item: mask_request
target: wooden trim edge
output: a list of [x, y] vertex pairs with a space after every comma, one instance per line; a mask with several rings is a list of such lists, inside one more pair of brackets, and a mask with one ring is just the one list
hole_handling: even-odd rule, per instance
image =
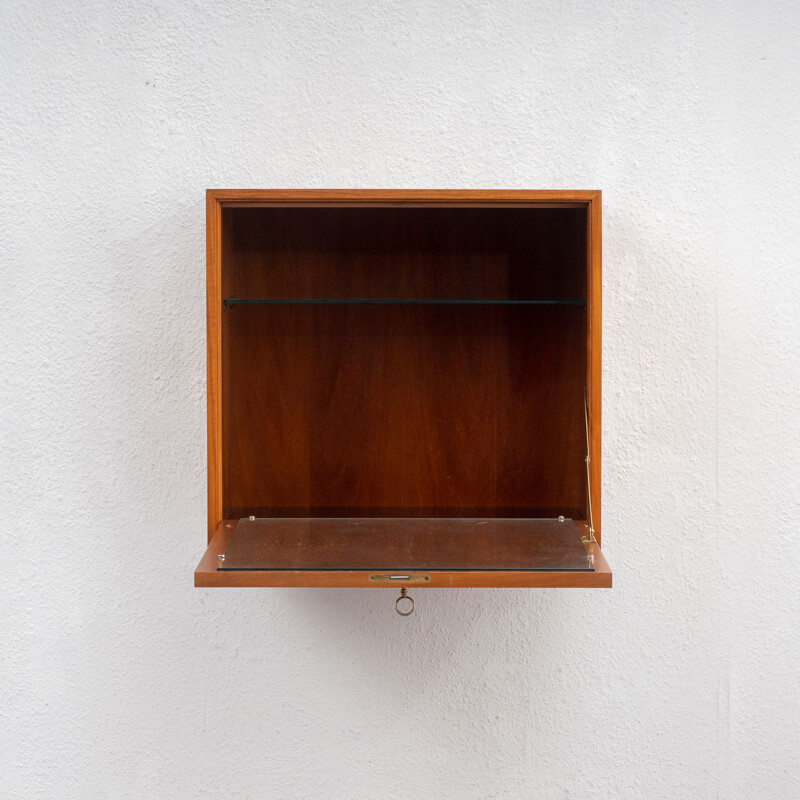
[[221, 522], [223, 513], [222, 482], [222, 367], [221, 363], [222, 321], [221, 206], [213, 191], [206, 191], [206, 241], [207, 245], [206, 288], [207, 339], [206, 343], [207, 371], [208, 521], [208, 541], [211, 541]]
[[599, 190], [491, 190], [435, 189], [399, 190], [387, 189], [208, 189], [206, 193], [218, 203], [228, 205], [268, 204], [283, 205], [316, 203], [347, 204], [370, 203], [407, 204], [478, 204], [485, 203], [534, 204], [541, 203], [586, 205], [599, 196]]
[[599, 545], [602, 541], [602, 517], [601, 468], [602, 462], [601, 441], [602, 419], [602, 194], [598, 189], [588, 205], [587, 218], [589, 229], [588, 251], [590, 260], [587, 301], [588, 325], [587, 359], [590, 368], [587, 386], [591, 460], [590, 465], [592, 492], [593, 522], [596, 538]]

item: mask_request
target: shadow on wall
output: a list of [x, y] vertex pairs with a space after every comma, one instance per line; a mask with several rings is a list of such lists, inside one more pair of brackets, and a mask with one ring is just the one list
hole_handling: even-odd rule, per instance
[[[93, 485], [86, 504], [105, 503], [108, 514], [125, 511], [128, 526], [136, 524], [136, 539], [121, 530], [117, 569], [142, 552], [172, 552], [151, 575], [153, 592], [167, 591], [188, 552], [193, 567], [204, 548], [205, 480], [204, 472], [205, 424], [202, 402], [205, 385], [203, 206], [196, 204], [159, 222], [135, 241], [108, 242], [109, 274], [113, 276], [107, 313], [121, 334], [105, 361], [110, 371], [104, 379], [113, 387], [102, 423], [125, 456], [109, 474], [109, 485], [101, 492]], [[218, 601], [227, 590], [204, 591], [210, 624], [221, 619], [210, 610], [215, 604], [229, 609], [255, 601], [253, 612], [236, 620], [240, 630], [264, 614], [286, 614], [296, 634], [334, 659], [347, 659], [372, 676], [403, 671], [433, 676], [468, 655], [479, 665], [509, 653], [519, 666], [523, 650], [564, 638], [571, 628], [582, 629], [573, 618], [598, 607], [596, 593], [567, 590], [410, 590], [417, 603], [416, 613], [406, 620], [394, 613], [395, 588], [338, 590], [334, 589], [254, 590]], [[680, 335], [669, 319], [689, 312], [673, 301], [684, 295], [687, 308], [708, 305], [708, 298], [698, 297], [684, 254], [646, 246], [634, 220], [618, 219], [607, 213], [606, 221], [617, 229], [615, 251], [606, 245], [605, 345], [629, 339], [624, 329], [639, 317], [642, 343], [612, 352], [604, 370], [606, 417], [621, 422], [630, 434], [646, 429], [645, 441], [604, 442], [604, 545], [619, 581], [626, 567], [612, 558], [635, 544], [618, 541], [631, 533], [614, 508], [629, 491], [618, 483], [640, 484], [653, 448], [670, 448], [670, 430], [646, 424], [655, 391], [652, 382], [665, 379], [665, 369], [651, 357], [666, 346], [663, 339]], [[616, 403], [621, 383], [637, 399]], [[695, 388], [691, 359], [680, 373]], [[642, 520], [636, 520], [638, 542], [642, 542]], [[636, 261], [626, 262], [627, 252], [638, 254]], [[672, 395], [675, 406], [689, 401]], [[386, 687], [390, 692], [396, 683], [387, 677]]]

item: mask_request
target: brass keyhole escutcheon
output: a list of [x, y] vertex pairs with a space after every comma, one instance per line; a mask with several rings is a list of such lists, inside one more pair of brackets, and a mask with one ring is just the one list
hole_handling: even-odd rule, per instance
[[407, 593], [407, 589], [403, 587], [400, 595], [396, 600], [395, 605], [395, 609], [398, 614], [405, 617], [409, 616], [414, 612], [415, 604], [413, 599]]

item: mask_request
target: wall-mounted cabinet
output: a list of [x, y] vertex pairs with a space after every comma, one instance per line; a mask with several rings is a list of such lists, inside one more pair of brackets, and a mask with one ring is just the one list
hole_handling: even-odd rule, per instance
[[209, 546], [194, 575], [197, 586], [611, 586], [611, 573], [600, 549], [600, 409], [601, 257], [600, 192], [590, 191], [296, 191], [212, 190], [207, 195], [208, 439]]

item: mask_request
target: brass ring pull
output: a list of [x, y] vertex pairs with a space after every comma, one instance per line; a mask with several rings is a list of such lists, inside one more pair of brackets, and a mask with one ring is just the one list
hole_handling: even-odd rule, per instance
[[[415, 604], [413, 598], [407, 595], [407, 589], [403, 586], [400, 596], [396, 599], [395, 606], [396, 612], [400, 615], [405, 617], [410, 615], [414, 612]], [[400, 605], [402, 601], [406, 601], [411, 604], [406, 611], [401, 610]]]

